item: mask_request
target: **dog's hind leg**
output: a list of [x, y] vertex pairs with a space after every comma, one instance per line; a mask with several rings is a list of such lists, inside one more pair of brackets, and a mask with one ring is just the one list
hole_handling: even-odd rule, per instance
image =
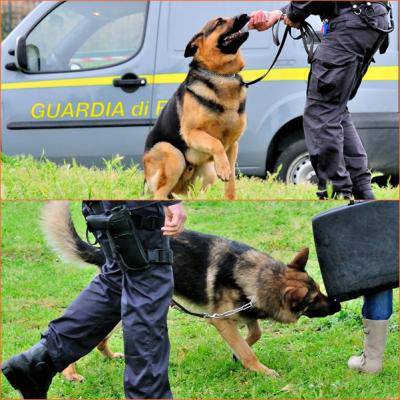
[[145, 153], [143, 161], [146, 182], [155, 199], [163, 200], [168, 198], [184, 173], [186, 166], [186, 162], [183, 153], [170, 144], [165, 142], [160, 142], [154, 146], [151, 150]]
[[62, 371], [62, 374], [67, 381], [76, 382], [82, 382], [84, 381], [84, 377], [78, 374], [76, 370], [76, 365], [75, 363], [71, 363], [66, 369]]
[[97, 345], [97, 349], [102, 353], [105, 358], [116, 359], [120, 358], [124, 358], [124, 355], [121, 353], [116, 353], [112, 352], [108, 345], [109, 336], [101, 342]]
[[251, 347], [260, 339], [262, 335], [262, 331], [259, 324], [258, 320], [254, 320], [252, 321], [247, 323], [248, 333], [246, 340], [250, 347]]
[[202, 189], [205, 190], [207, 189], [214, 184], [217, 180], [218, 179], [213, 162], [209, 162], [197, 167], [193, 179], [194, 182], [198, 176], [201, 180], [202, 184]]
[[213, 320], [211, 322], [217, 329], [220, 334], [231, 348], [236, 356], [242, 363], [245, 368], [254, 371], [259, 372], [272, 377], [276, 377], [277, 375], [276, 371], [268, 368], [261, 363], [260, 362], [246, 340], [241, 335], [234, 321], [228, 320]]
[[236, 176], [235, 172], [236, 168], [236, 164], [238, 153], [238, 147], [239, 147], [237, 142], [235, 142], [235, 143], [231, 145], [227, 152], [227, 154], [231, 169], [232, 172], [229, 180], [225, 185], [225, 197], [230, 200], [234, 200], [236, 197]]

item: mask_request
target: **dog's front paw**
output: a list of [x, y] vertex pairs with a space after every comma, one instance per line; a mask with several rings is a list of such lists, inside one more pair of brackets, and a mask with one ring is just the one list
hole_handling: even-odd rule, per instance
[[262, 366], [262, 370], [261, 372], [266, 375], [272, 378], [276, 378], [280, 376], [279, 375], [277, 371], [270, 369], [267, 367], [263, 365]]
[[121, 359], [125, 358], [123, 353], [113, 353], [111, 358], [114, 359]]
[[222, 181], [227, 182], [230, 180], [231, 176], [231, 169], [226, 155], [224, 153], [224, 156], [216, 157], [215, 158], [215, 168], [217, 175]]
[[70, 373], [72, 374], [66, 373], [63, 374], [66, 380], [72, 382], [77, 382], [82, 383], [84, 381], [84, 377], [82, 375], [75, 373]]

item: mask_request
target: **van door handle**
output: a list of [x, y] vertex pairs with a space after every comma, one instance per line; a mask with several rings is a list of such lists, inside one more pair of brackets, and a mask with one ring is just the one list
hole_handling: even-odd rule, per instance
[[138, 77], [137, 75], [132, 73], [128, 73], [121, 77], [113, 80], [113, 85], [114, 87], [118, 87], [125, 91], [125, 92], [132, 93], [139, 89], [141, 87], [143, 87], [147, 85], [147, 79]]

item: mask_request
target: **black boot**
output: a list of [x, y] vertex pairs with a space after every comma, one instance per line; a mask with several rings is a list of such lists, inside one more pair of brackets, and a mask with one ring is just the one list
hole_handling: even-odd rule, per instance
[[27, 351], [13, 357], [9, 360], [4, 362], [1, 369], [4, 375], [16, 391], [19, 391], [24, 399], [47, 399], [47, 393], [53, 378], [57, 372], [51, 360], [44, 342], [42, 341], [37, 344]]
[[353, 198], [351, 193], [347, 192], [334, 192], [332, 198], [336, 200], [346, 200], [351, 201]]
[[[332, 199], [339, 200], [352, 200], [352, 197], [351, 193], [347, 192], [342, 192], [334, 191], [332, 195]], [[318, 198], [321, 200], [327, 200], [329, 199], [329, 195], [327, 190], [322, 190], [316, 193]]]
[[372, 190], [370, 189], [368, 190], [353, 190], [353, 193], [355, 200], [374, 200], [376, 199], [374, 194]]

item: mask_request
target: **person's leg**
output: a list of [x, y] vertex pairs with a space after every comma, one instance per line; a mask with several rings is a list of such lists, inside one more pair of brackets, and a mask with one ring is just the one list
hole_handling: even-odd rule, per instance
[[[352, 182], [344, 160], [344, 132], [341, 124], [347, 102], [343, 104], [343, 99], [338, 103], [340, 92], [351, 85], [351, 77], [356, 72], [354, 66], [350, 65], [345, 69], [335, 68], [328, 69], [321, 60], [315, 60], [312, 65], [310, 76], [307, 100], [303, 119], [305, 138], [311, 161], [319, 181], [318, 188], [322, 195], [327, 189], [327, 185], [331, 183], [335, 193], [341, 193], [345, 195], [351, 195], [352, 189]], [[319, 76], [327, 75], [330, 82], [338, 81], [338, 86], [335, 92], [329, 91], [330, 83], [326, 83], [327, 89], [323, 89], [323, 84]]]
[[[173, 277], [171, 265], [163, 264], [159, 265], [152, 265], [147, 269], [139, 271], [129, 271], [124, 273], [122, 301], [121, 300], [125, 359], [124, 385], [126, 398], [172, 398], [168, 377], [169, 355], [170, 348], [167, 325], [167, 315], [173, 293]], [[145, 250], [164, 249], [169, 249], [169, 241], [162, 234], [160, 230], [142, 231], [138, 232]]]
[[368, 295], [364, 297], [364, 303], [362, 312], [363, 318], [371, 320], [388, 320], [391, 316], [393, 312], [393, 290], [387, 290], [379, 293]]
[[[361, 183], [365, 185], [365, 168], [362, 164], [360, 171], [353, 169], [358, 167], [357, 163], [353, 167], [352, 171], [348, 171], [345, 158], [349, 156], [356, 145], [358, 151], [362, 152], [358, 140], [356, 143], [353, 131], [347, 132], [350, 127], [347, 120], [348, 116], [347, 104], [349, 100], [355, 96], [362, 79], [381, 39], [380, 34], [372, 30], [348, 28], [344, 23], [337, 25], [323, 40], [315, 54], [310, 75], [306, 106], [304, 116], [304, 131], [313, 166], [319, 179], [319, 191], [325, 190], [328, 183], [332, 183], [334, 191], [338, 193], [350, 194], [353, 187], [351, 174], [358, 177], [364, 175]], [[349, 139], [345, 136], [349, 132]], [[348, 16], [352, 18], [356, 16]]]
[[60, 372], [71, 363], [81, 358], [95, 348], [115, 327], [119, 323], [121, 316], [121, 306], [122, 274], [118, 265], [112, 263], [103, 267], [102, 273], [94, 278], [89, 285], [68, 308], [62, 317], [50, 322], [48, 330], [43, 336], [46, 341], [46, 346], [56, 368]]
[[344, 131], [344, 157], [347, 170], [349, 172], [353, 185], [353, 194], [356, 200], [363, 200], [374, 199], [374, 195], [371, 186], [371, 173], [368, 167], [368, 158], [363, 144], [354, 125], [349, 111], [346, 109], [341, 123]]
[[122, 309], [125, 363], [124, 384], [126, 398], [156, 398], [165, 399], [172, 398], [168, 377], [169, 355], [170, 348], [167, 325], [167, 313], [172, 300], [173, 288], [172, 266], [168, 265], [153, 265], [148, 270], [133, 272], [129, 272], [124, 275]]
[[382, 361], [387, 339], [388, 327], [388, 321], [392, 314], [393, 310], [393, 290], [389, 290], [369, 295], [364, 297], [364, 304], [362, 312], [365, 337], [364, 346], [364, 350], [361, 356], [354, 356], [349, 359], [348, 364], [349, 368], [362, 372], [371, 373], [379, 373], [382, 369]]
[[88, 353], [107, 336], [107, 334], [120, 322], [122, 274], [119, 267], [112, 262], [108, 262], [99, 276], [95, 277], [89, 285], [68, 308], [62, 317], [50, 322], [48, 330], [44, 333], [40, 342], [27, 351], [11, 358], [2, 364], [2, 371], [15, 389], [20, 391], [24, 398], [46, 398], [48, 389], [55, 374], [64, 370], [70, 363], [74, 362]]

